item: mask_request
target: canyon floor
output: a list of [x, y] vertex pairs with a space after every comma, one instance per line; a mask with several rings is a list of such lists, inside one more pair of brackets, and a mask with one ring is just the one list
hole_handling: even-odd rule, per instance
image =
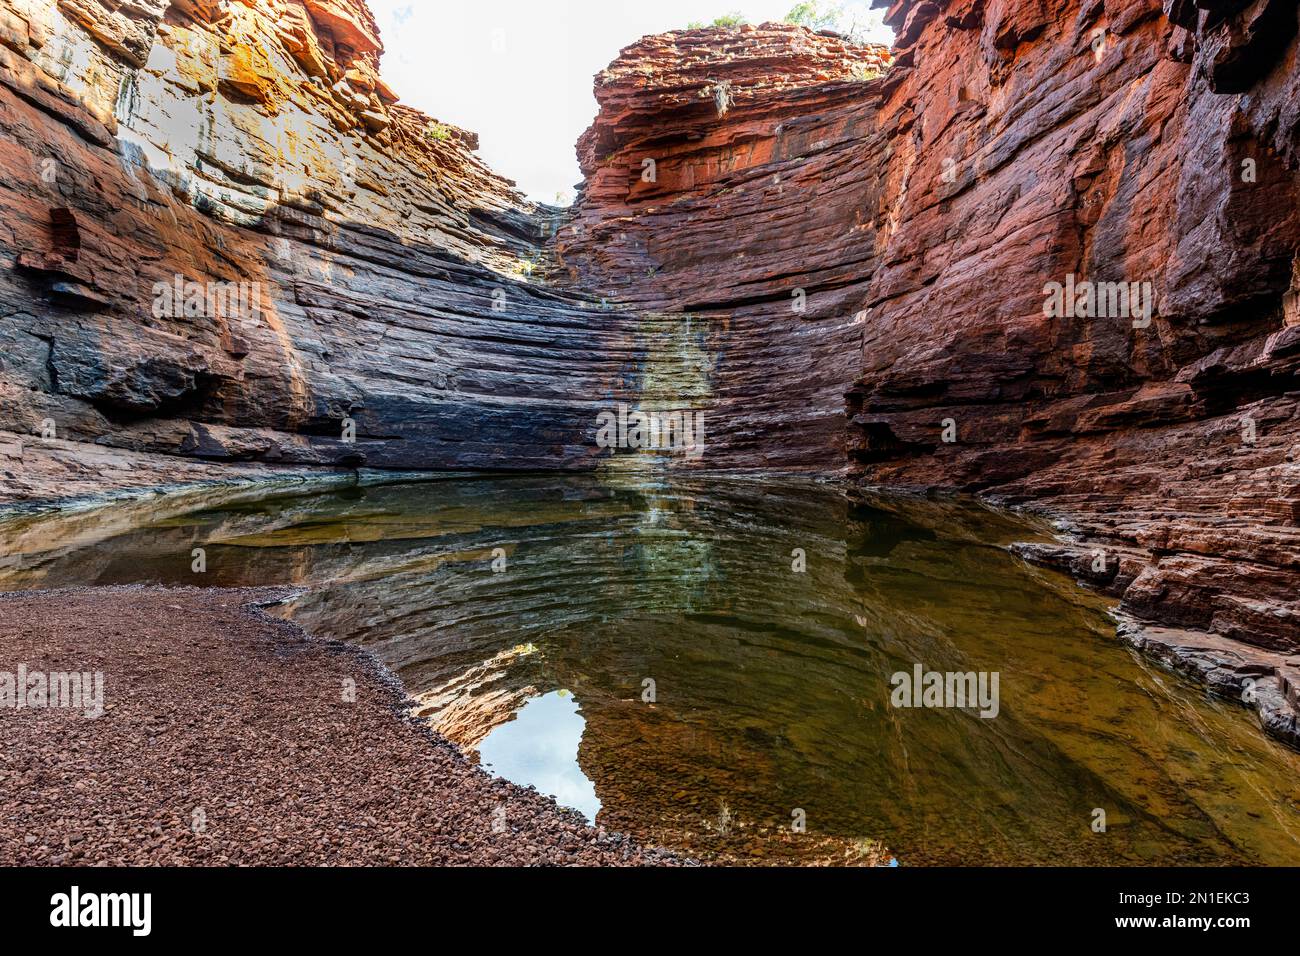
[[293, 625], [265, 618], [254, 605], [277, 598], [273, 592], [121, 588], [22, 594], [0, 597], [0, 622], [6, 654], [52, 672], [73, 664], [107, 674], [106, 712], [98, 718], [52, 709], [5, 711], [1, 768], [7, 808], [0, 820], [0, 865], [298, 865], [651, 865], [677, 862], [672, 856], [595, 829], [538, 793], [492, 778], [406, 713], [401, 689], [364, 651], [310, 638]]

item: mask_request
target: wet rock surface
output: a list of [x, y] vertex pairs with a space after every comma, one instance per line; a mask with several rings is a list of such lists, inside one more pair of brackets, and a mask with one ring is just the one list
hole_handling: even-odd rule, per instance
[[401, 688], [372, 658], [350, 646], [308, 637], [294, 626], [266, 619], [252, 605], [278, 599], [270, 591], [117, 588], [0, 596], [6, 668], [23, 661], [30, 672], [86, 671], [104, 673], [103, 716], [89, 720], [82, 712], [47, 708], [0, 711], [6, 745], [0, 759], [0, 778], [9, 794], [1, 821], [0, 865], [643, 865], [675, 862], [672, 857], [594, 828], [538, 793], [489, 777], [419, 721], [406, 716]]
[[354, 476], [349, 473], [326, 469], [292, 469], [256, 463], [216, 463], [165, 455], [133, 452], [111, 447], [0, 431], [0, 516], [68, 509], [80, 505], [102, 505], [112, 500], [155, 497], [184, 487], [226, 485], [232, 486], [286, 482], [348, 483]]

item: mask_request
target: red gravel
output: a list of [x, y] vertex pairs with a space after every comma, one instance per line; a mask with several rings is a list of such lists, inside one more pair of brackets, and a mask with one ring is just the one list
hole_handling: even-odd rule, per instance
[[[103, 671], [105, 712], [98, 720], [65, 710], [0, 708], [0, 865], [491, 865], [672, 863], [671, 856], [595, 830], [535, 791], [490, 778], [439, 736], [405, 714], [404, 695], [389, 674], [363, 651], [306, 636], [298, 627], [265, 617], [252, 604], [276, 599], [277, 592], [115, 588], [0, 595], [0, 672]], [[355, 704], [345, 701], [345, 681], [355, 681]]]

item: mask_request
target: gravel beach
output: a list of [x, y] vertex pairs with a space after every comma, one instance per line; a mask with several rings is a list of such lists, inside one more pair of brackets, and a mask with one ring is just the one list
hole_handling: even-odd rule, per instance
[[18, 707], [11, 693], [0, 709], [0, 787], [0, 865], [640, 865], [673, 863], [673, 856], [594, 829], [541, 794], [492, 778], [406, 713], [404, 693], [391, 677], [364, 651], [311, 637], [295, 626], [265, 616], [258, 606], [278, 599], [276, 591], [116, 588], [0, 595], [0, 675], [82, 673], [103, 675], [103, 716], [46, 704]]

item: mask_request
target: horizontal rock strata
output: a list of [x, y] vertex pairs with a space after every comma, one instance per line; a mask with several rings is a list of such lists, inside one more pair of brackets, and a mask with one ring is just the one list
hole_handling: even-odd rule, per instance
[[725, 458], [723, 464], [809, 466], [828, 472], [846, 468], [844, 386], [857, 372], [865, 319], [853, 305], [854, 289], [873, 269], [874, 230], [863, 217], [863, 140], [874, 142], [878, 79], [890, 62], [885, 48], [812, 33], [800, 27], [769, 24], [732, 31], [719, 29], [651, 36], [634, 45], [595, 80], [601, 112], [578, 146], [586, 181], [572, 217], [559, 231], [552, 245], [563, 276], [571, 284], [666, 314], [666, 321], [695, 331], [713, 364], [710, 422], [728, 450], [743, 446], [745, 454]]
[[[954, 485], [1061, 514], [1076, 544], [1048, 560], [1120, 597], [1126, 616], [1186, 630], [1183, 653], [1216, 656], [1200, 632], [1232, 639], [1237, 654], [1217, 657], [1225, 671], [1256, 668], [1280, 689], [1290, 685], [1282, 658], [1300, 651], [1299, 417], [1294, 299], [1300, 247], [1300, 93], [1294, 3], [1094, 3], [898, 3], [889, 14], [900, 29], [899, 67], [880, 111], [899, 184], [887, 193], [891, 230], [871, 291], [863, 373], [852, 390], [856, 456], [870, 481]], [[1146, 283], [1151, 291], [1151, 313], [1045, 315], [1048, 282]], [[1294, 723], [1279, 722], [1261, 690], [1256, 703], [1269, 730], [1295, 739]], [[1179, 645], [1178, 635], [1128, 628], [1138, 646]]]
[[[530, 204], [473, 156], [474, 136], [403, 107], [378, 74], [381, 39], [361, 0], [258, 0], [225, 6], [197, 0], [11, 0], [0, 20], [0, 284], [0, 431], [133, 453], [294, 468], [590, 469], [611, 455], [594, 440], [600, 413], [625, 408], [703, 413], [703, 454], [653, 459], [679, 467], [847, 472], [865, 484], [968, 490], [1057, 515], [1065, 541], [1021, 551], [1116, 595], [1128, 620], [1164, 627], [1133, 638], [1150, 649], [1184, 633], [1231, 640], [1242, 660], [1219, 659], [1224, 673], [1272, 673], [1283, 699], [1295, 692], [1283, 668], [1300, 653], [1300, 330], [1300, 81], [1295, 3], [1278, 0], [878, 0], [899, 37], [892, 51], [786, 25], [679, 32], [638, 41], [596, 79], [601, 113], [578, 147], [587, 182], [571, 215]], [[7, 482], [5, 500], [58, 496], [49, 481]], [[1188, 638], [1182, 660], [1215, 642]]]
[[[808, 394], [846, 396], [846, 453], [864, 484], [973, 491], [1057, 516], [1068, 541], [1059, 547], [1025, 546], [1023, 557], [1065, 569], [1120, 598], [1127, 618], [1171, 627], [1133, 638], [1146, 647], [1185, 634], [1188, 655], [1228, 638], [1241, 659], [1218, 662], [1241, 679], [1219, 688], [1237, 696], [1250, 674], [1272, 674], [1277, 688], [1289, 687], [1285, 661], [1300, 652], [1300, 433], [1296, 304], [1300, 279], [1300, 93], [1295, 4], [1074, 0], [901, 2], [882, 5], [898, 35], [889, 72], [873, 80], [877, 52], [777, 26], [651, 37], [628, 49], [596, 82], [602, 113], [578, 148], [588, 179], [572, 222], [554, 243], [572, 281], [661, 308], [699, 310], [723, 327], [735, 315], [766, 315], [765, 341], [779, 342], [795, 302], [804, 302], [803, 332], [855, 349], [855, 373], [842, 379], [843, 363], [781, 369], [767, 381], [821, 379]], [[1126, 285], [1101, 288], [1100, 306], [1077, 305], [1089, 282]], [[1049, 308], [1050, 283], [1071, 290], [1070, 308]], [[731, 95], [725, 112], [702, 94], [722, 87]]]
[[0, 200], [8, 212], [0, 236], [0, 429], [149, 453], [287, 465], [410, 468], [586, 467], [598, 453], [592, 437], [598, 411], [626, 393], [648, 360], [642, 317], [582, 296], [549, 291], [531, 280], [550, 213], [529, 204], [474, 156], [475, 137], [399, 105], [377, 74], [381, 46], [370, 14], [357, 0], [237, 4], [53, 2], [25, 0], [7, 13], [0, 44]]

